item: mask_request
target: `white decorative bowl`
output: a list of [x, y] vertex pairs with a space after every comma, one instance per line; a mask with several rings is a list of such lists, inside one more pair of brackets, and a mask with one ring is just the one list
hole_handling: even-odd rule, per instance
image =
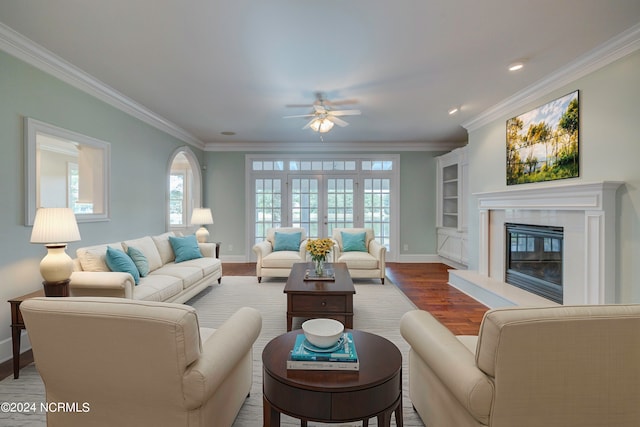
[[312, 344], [317, 347], [323, 348], [327, 348], [337, 343], [344, 330], [344, 325], [339, 321], [331, 319], [318, 318], [316, 319], [311, 319], [303, 322], [302, 326], [306, 339]]

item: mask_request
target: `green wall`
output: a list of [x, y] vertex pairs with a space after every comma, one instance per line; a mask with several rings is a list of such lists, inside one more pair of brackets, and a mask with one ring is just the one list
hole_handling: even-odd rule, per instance
[[[443, 153], [425, 152], [406, 152], [400, 154], [400, 257], [411, 259], [422, 259], [426, 256], [433, 256], [436, 252], [435, 210], [436, 190], [436, 163], [435, 156]], [[245, 156], [248, 152], [206, 152], [205, 157], [207, 184], [204, 199], [212, 209], [215, 224], [209, 229], [213, 240], [222, 242], [221, 251], [222, 256], [231, 256], [237, 259], [243, 257], [252, 248], [247, 248], [246, 216], [245, 165]], [[321, 154], [333, 154], [338, 157], [345, 153], [331, 153], [325, 152]], [[405, 243], [410, 248], [406, 251], [401, 250]]]
[[[166, 188], [168, 164], [171, 154], [184, 143], [57, 79], [5, 53], [0, 50], [0, 145], [2, 152], [0, 159], [0, 178], [3, 200], [0, 204], [0, 233], [3, 243], [0, 247], [0, 302], [42, 288], [38, 264], [47, 251], [42, 245], [29, 243], [31, 228], [24, 226], [25, 180], [23, 129], [23, 117], [30, 117], [111, 143], [111, 220], [106, 222], [83, 223], [79, 224], [82, 241], [70, 243], [67, 252], [73, 257], [78, 247], [165, 232]], [[0, 324], [7, 327], [0, 329], [0, 361], [10, 357], [10, 319], [9, 304], [2, 303], [0, 307]], [[201, 158], [202, 154], [199, 150], [192, 150]]]
[[[587, 182], [598, 181], [625, 181], [617, 194], [617, 277], [616, 284], [617, 302], [640, 302], [640, 227], [638, 215], [640, 208], [640, 124], [638, 102], [640, 98], [640, 52], [636, 52], [530, 103], [524, 107], [469, 133], [469, 183], [470, 193], [501, 190], [506, 189], [505, 176], [505, 128], [507, 119], [529, 110], [575, 90], [579, 90], [580, 114], [580, 177], [575, 180]], [[470, 269], [478, 269], [478, 221], [477, 198], [469, 197], [469, 243]]]

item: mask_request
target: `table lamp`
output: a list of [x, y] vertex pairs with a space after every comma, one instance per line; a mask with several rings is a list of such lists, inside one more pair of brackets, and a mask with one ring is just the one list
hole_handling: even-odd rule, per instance
[[68, 242], [81, 240], [74, 212], [69, 208], [39, 208], [36, 213], [30, 243], [44, 243], [48, 251], [47, 255], [43, 258], [40, 264], [40, 271], [44, 280], [43, 285], [46, 296], [68, 296], [68, 285], [73, 268], [73, 261], [65, 251]]
[[192, 225], [200, 225], [201, 227], [197, 230], [195, 234], [198, 242], [203, 243], [207, 242], [210, 234], [208, 230], [203, 226], [205, 225], [214, 223], [212, 216], [211, 210], [208, 208], [195, 208], [192, 213], [191, 222]]

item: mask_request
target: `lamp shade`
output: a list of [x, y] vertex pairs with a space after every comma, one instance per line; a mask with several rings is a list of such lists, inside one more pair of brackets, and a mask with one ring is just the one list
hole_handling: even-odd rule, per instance
[[74, 212], [69, 208], [39, 208], [36, 213], [30, 241], [32, 243], [65, 243], [74, 241], [78, 241], [81, 239]]
[[211, 210], [208, 208], [195, 208], [192, 213], [191, 224], [197, 225], [212, 224], [214, 223], [212, 216]]
[[317, 132], [321, 133], [325, 133], [329, 131], [333, 128], [334, 124], [332, 121], [325, 117], [326, 118], [318, 118], [311, 122], [309, 126], [311, 127], [311, 129]]

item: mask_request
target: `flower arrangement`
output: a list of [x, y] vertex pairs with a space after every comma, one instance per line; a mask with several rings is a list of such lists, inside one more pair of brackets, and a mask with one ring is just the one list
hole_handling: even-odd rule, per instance
[[332, 249], [334, 244], [333, 240], [329, 238], [321, 238], [317, 239], [309, 239], [306, 245], [306, 249], [310, 254], [313, 261], [325, 261], [328, 254]]

